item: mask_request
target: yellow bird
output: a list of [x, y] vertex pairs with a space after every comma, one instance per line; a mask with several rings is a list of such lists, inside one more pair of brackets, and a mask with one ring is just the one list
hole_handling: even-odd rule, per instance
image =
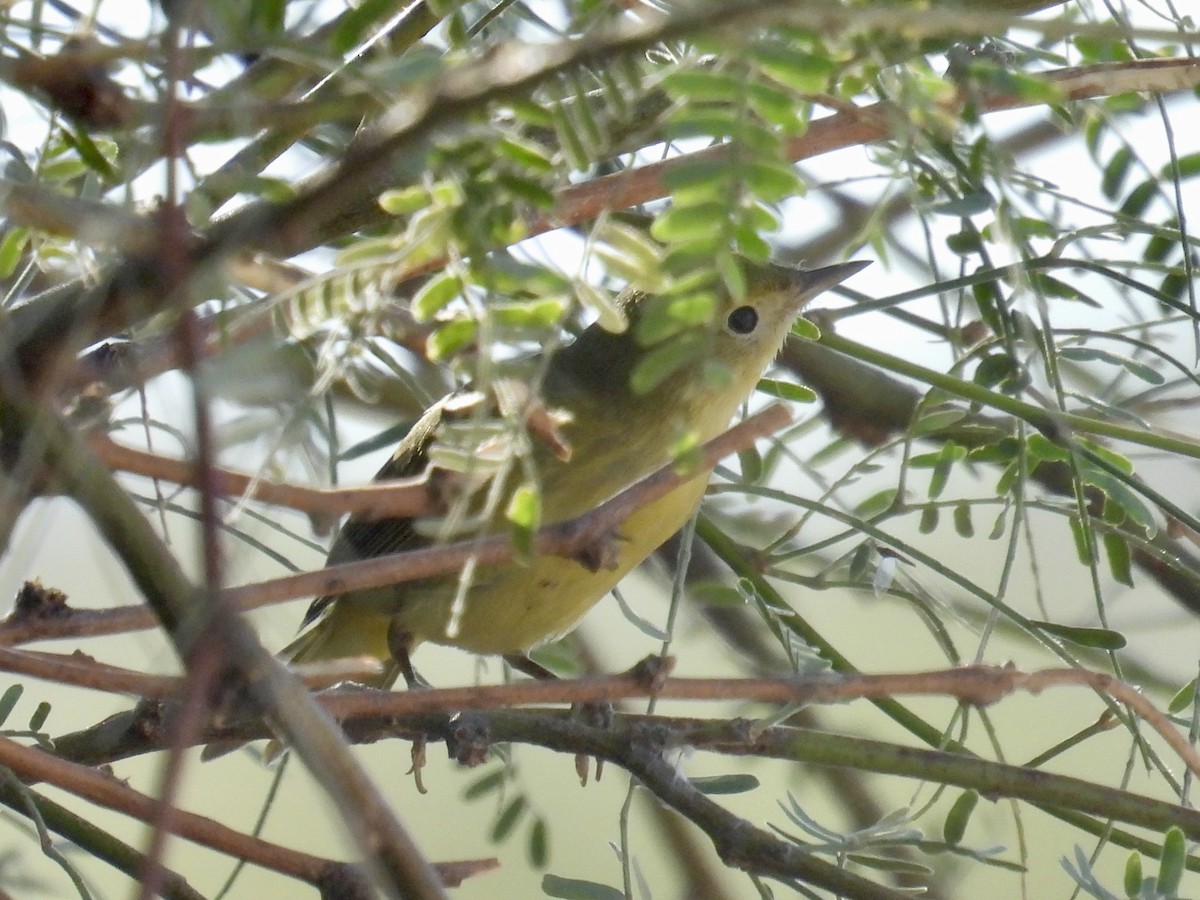
[[[543, 525], [574, 519], [671, 460], [672, 449], [687, 432], [705, 442], [723, 431], [780, 349], [804, 303], [862, 269], [867, 263], [851, 262], [808, 271], [746, 262], [747, 292], [740, 303], [726, 298], [709, 323], [689, 329], [703, 349], [643, 394], [631, 388], [631, 375], [652, 350], [638, 341], [638, 326], [650, 298], [632, 291], [619, 300], [631, 325], [618, 334], [594, 324], [549, 359], [540, 388], [541, 406], [564, 414], [558, 431], [569, 449], [535, 435], [528, 440], [528, 466], [517, 462], [498, 482], [473, 531], [453, 534], [457, 538], [505, 532], [508, 499], [530, 472], [536, 473]], [[547, 555], [420, 581], [317, 598], [304, 619], [311, 627], [283, 651], [282, 657], [300, 663], [366, 655], [382, 661], [384, 671], [374, 683], [386, 687], [401, 673], [411, 682], [410, 650], [427, 641], [505, 657], [528, 672], [538, 668], [523, 655], [537, 645], [567, 633], [618, 581], [680, 528], [700, 502], [709, 474], [704, 472], [631, 516], [619, 530], [617, 567], [593, 572], [575, 560]], [[368, 522], [349, 519], [328, 554], [331, 565], [428, 546], [437, 540], [436, 524], [402, 517]], [[427, 409], [377, 475], [378, 480], [420, 475], [430, 464], [430, 451], [455, 416], [456, 393]], [[478, 489], [471, 512], [477, 514], [484, 487]]]

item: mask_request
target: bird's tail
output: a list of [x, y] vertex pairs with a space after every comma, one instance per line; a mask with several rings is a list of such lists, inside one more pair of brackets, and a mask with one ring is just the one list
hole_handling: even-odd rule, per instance
[[[369, 687], [388, 688], [394, 683], [401, 671], [388, 643], [390, 617], [379, 612], [366, 603], [335, 602], [324, 616], [303, 632], [279, 653], [279, 659], [290, 664], [309, 664], [356, 658], [369, 658], [378, 662], [379, 670], [368, 675], [354, 674], [352, 681]], [[348, 680], [344, 677], [336, 680]]]

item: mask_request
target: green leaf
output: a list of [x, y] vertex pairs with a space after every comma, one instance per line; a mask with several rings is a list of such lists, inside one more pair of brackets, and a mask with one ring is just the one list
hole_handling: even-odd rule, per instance
[[821, 336], [819, 327], [806, 318], [800, 317], [793, 322], [791, 329], [792, 334], [804, 340], [814, 341], [819, 341]]
[[[1111, 502], [1118, 505], [1131, 522], [1135, 524], [1151, 537], [1157, 533], [1158, 527], [1150, 510], [1142, 501], [1127, 485], [1108, 473], [1089, 466], [1084, 469], [1084, 477], [1087, 482], [1102, 491], [1106, 497], [1106, 505]], [[1106, 514], [1106, 520], [1112, 521]]]
[[967, 416], [967, 411], [963, 409], [941, 409], [932, 411], [922, 415], [913, 426], [912, 431], [913, 436], [921, 436], [936, 433], [958, 422]]
[[598, 316], [598, 323], [604, 329], [613, 333], [622, 333], [628, 326], [628, 320], [624, 308], [619, 304], [606, 292], [598, 289], [589, 283], [581, 281], [574, 285], [577, 299], [586, 307], [596, 312]]
[[1108, 351], [1093, 347], [1080, 346], [1063, 348], [1059, 353], [1062, 358], [1078, 361], [1098, 361], [1121, 367], [1136, 377], [1153, 385], [1161, 385], [1167, 380], [1162, 373], [1145, 363]]
[[974, 535], [974, 527], [972, 521], [972, 509], [970, 504], [966, 501], [962, 501], [954, 506], [953, 520], [956, 532], [962, 537], [971, 539]]
[[1167, 712], [1173, 715], [1177, 715], [1190, 707], [1195, 699], [1198, 679], [1193, 678], [1174, 695], [1168, 705]]
[[743, 480], [754, 485], [762, 482], [765, 470], [762, 456], [755, 447], [751, 447], [738, 452], [739, 466]]
[[744, 607], [747, 599], [736, 588], [714, 582], [701, 582], [694, 585], [688, 585], [689, 596], [692, 600], [707, 606], [726, 608]]
[[780, 128], [789, 135], [799, 135], [804, 129], [806, 124], [801, 115], [800, 108], [791, 92], [760, 80], [746, 84], [746, 92], [751, 108], [766, 121]]
[[80, 126], [73, 126], [71, 131], [63, 133], [64, 139], [74, 147], [87, 168], [93, 171], [106, 183], [112, 183], [120, 180], [120, 175], [89, 134]]
[[603, 884], [579, 879], [571, 879], [551, 874], [545, 874], [541, 883], [542, 890], [547, 896], [564, 900], [626, 900], [624, 892]]
[[689, 779], [693, 787], [707, 795], [728, 795], [745, 793], [755, 789], [759, 786], [760, 782], [755, 776], [748, 774], [731, 774], [717, 776], [697, 777]]
[[713, 185], [723, 181], [728, 171], [728, 164], [707, 158], [691, 159], [683, 157], [678, 167], [668, 170], [663, 176], [663, 182], [673, 196], [685, 194], [692, 189], [703, 188], [706, 194], [716, 197], [720, 193], [711, 191]]
[[409, 215], [430, 205], [431, 199], [429, 192], [424, 186], [411, 186], [406, 188], [389, 190], [383, 192], [378, 199], [379, 206], [390, 215], [397, 216]]
[[401, 57], [387, 56], [368, 65], [364, 74], [371, 78], [373, 84], [399, 95], [404, 90], [431, 80], [442, 72], [445, 62], [440, 50], [426, 45], [418, 45], [408, 49]]
[[555, 132], [559, 140], [560, 146], [569, 165], [576, 171], [586, 170], [590, 164], [590, 158], [579, 131], [572, 121], [565, 104], [561, 103], [554, 103], [550, 110]]
[[997, 540], [1003, 536], [1006, 530], [1007, 506], [1000, 511], [995, 520], [992, 528], [988, 536], [988, 540]]
[[750, 58], [766, 74], [780, 83], [800, 93], [811, 94], [827, 90], [829, 80], [836, 70], [835, 62], [828, 58], [799, 50], [790, 44], [776, 41], [763, 41], [750, 48]]
[[772, 161], [754, 160], [742, 168], [742, 176], [746, 184], [760, 200], [770, 203], [781, 201], [802, 192], [804, 183], [798, 172], [789, 165]]
[[12, 275], [20, 261], [21, 256], [29, 237], [29, 232], [27, 228], [18, 226], [8, 230], [0, 243], [0, 278], [7, 278]]
[[[1200, 175], [1200, 153], [1192, 153], [1178, 158], [1177, 164], [1180, 179], [1192, 178]], [[1168, 163], [1161, 168], [1161, 178], [1168, 180], [1174, 177], [1173, 167]]]
[[630, 377], [630, 385], [635, 394], [643, 395], [648, 393], [673, 374], [700, 358], [709, 345], [705, 335], [696, 332], [682, 334], [655, 348], [644, 356], [636, 365]]
[[336, 27], [330, 39], [330, 49], [339, 57], [350, 50], [360, 42], [368, 31], [374, 29], [380, 18], [391, 13], [393, 6], [390, 0], [362, 0], [362, 2], [350, 7], [340, 16]]
[[717, 269], [728, 293], [730, 298], [736, 303], [743, 301], [747, 294], [747, 285], [745, 275], [740, 262], [737, 257], [730, 253], [720, 253], [717, 258]]
[[499, 768], [482, 776], [466, 788], [463, 793], [464, 799], [473, 800], [500, 789], [506, 781], [506, 773], [504, 769]]
[[501, 172], [496, 177], [497, 182], [501, 185], [515, 198], [528, 204], [536, 209], [546, 210], [554, 206], [556, 198], [553, 192], [542, 183], [531, 178], [509, 172]]
[[919, 531], [923, 534], [929, 534], [935, 531], [938, 525], [940, 514], [938, 507], [933, 503], [923, 506], [919, 524]]
[[426, 282], [411, 300], [411, 312], [418, 322], [427, 322], [462, 293], [463, 287], [461, 280], [455, 274], [445, 273]]
[[1121, 145], [1104, 168], [1100, 186], [1105, 196], [1111, 200], [1117, 199], [1129, 173], [1133, 157], [1132, 150], [1126, 145]]
[[[672, 140], [692, 138], [732, 138], [744, 129], [744, 124], [734, 108], [704, 107], [699, 108], [688, 106], [663, 126], [664, 136]], [[725, 165], [722, 169], [722, 176], [729, 171]]]
[[1150, 203], [1159, 194], [1159, 185], [1154, 181], [1148, 181], [1140, 184], [1130, 193], [1118, 211], [1123, 215], [1135, 219], [1141, 219]]
[[738, 251], [749, 258], [761, 261], [769, 259], [771, 251], [770, 245], [751, 227], [744, 222], [736, 222], [733, 229], [734, 237]]
[[524, 97], [515, 97], [507, 101], [515, 118], [526, 124], [542, 129], [551, 130], [554, 126], [554, 117], [552, 111], [542, 104]]
[[969, 452], [967, 458], [970, 463], [1007, 463], [1013, 460], [1017, 455], [1022, 444], [1013, 437], [1004, 437], [997, 441], [975, 448]]
[[776, 212], [761, 203], [756, 202], [747, 208], [743, 208], [742, 213], [751, 226], [758, 232], [771, 232], [777, 230], [780, 225], [780, 220]]
[[1053, 462], [1065, 462], [1071, 457], [1067, 449], [1053, 442], [1040, 433], [1036, 433], [1029, 436], [1026, 443], [1033, 465], [1044, 461]]
[[696, 103], [740, 103], [745, 89], [744, 79], [734, 74], [709, 68], [701, 69], [677, 69], [669, 73], [662, 81], [664, 90], [681, 99]]
[[873, 553], [872, 545], [864, 543], [858, 546], [851, 556], [848, 568], [848, 576], [851, 581], [857, 582], [861, 580], [866, 572]]
[[1031, 620], [1030, 624], [1044, 632], [1078, 645], [1109, 651], [1123, 649], [1127, 643], [1125, 636], [1118, 632], [1109, 629], [1071, 626], [1050, 622]]
[[817, 394], [809, 388], [790, 382], [767, 378], [761, 378], [757, 385], [757, 390], [765, 394], [798, 403], [813, 403], [818, 399]]
[[534, 484], [524, 483], [513, 492], [506, 510], [506, 517], [512, 525], [512, 539], [519, 557], [526, 559], [532, 558], [534, 537], [540, 525], [541, 515], [541, 493]]
[[938, 459], [931, 475], [928, 491], [928, 496], [932, 499], [938, 498], [944, 490], [948, 481], [954, 458], [947, 456], [944, 452], [938, 454]]
[[1089, 565], [1093, 562], [1092, 557], [1092, 553], [1087, 535], [1077, 515], [1071, 515], [1068, 519], [1076, 547], [1078, 559], [1085, 566]]
[[1131, 566], [1131, 553], [1128, 543], [1121, 535], [1111, 532], [1107, 532], [1102, 535], [1102, 540], [1111, 573], [1114, 579], [1119, 583], [1132, 587], [1133, 581]]
[[651, 235], [657, 240], [667, 243], [678, 243], [691, 242], [699, 240], [711, 241], [718, 230], [717, 224], [728, 219], [729, 213], [726, 204], [715, 202], [703, 202], [695, 205], [674, 205], [657, 218], [651, 226]]
[[537, 817], [532, 824], [529, 833], [527, 852], [530, 863], [535, 869], [542, 869], [546, 866], [549, 856], [549, 848], [548, 829], [544, 819]]
[[37, 706], [29, 721], [28, 729], [33, 732], [40, 732], [51, 711], [51, 703], [42, 700]]
[[498, 844], [508, 837], [527, 808], [527, 800], [522, 796], [516, 796], [501, 812], [492, 828], [491, 835], [491, 841]]
[[506, 136], [495, 145], [498, 153], [529, 172], [544, 175], [552, 174], [555, 170], [554, 162], [542, 147], [530, 141], [517, 139], [511, 136]]
[[24, 689], [22, 685], [18, 684], [14, 684], [7, 688], [2, 696], [0, 696], [0, 726], [4, 723], [23, 694]]
[[644, 346], [652, 346], [695, 326], [706, 326], [713, 320], [718, 304], [718, 298], [712, 292], [700, 291], [681, 296], [652, 298], [642, 303], [642, 315], [636, 326], [636, 339]]
[[1127, 897], [1134, 898], [1141, 896], [1143, 877], [1141, 855], [1135, 851], [1130, 853], [1127, 859], [1123, 874], [1123, 884]]
[[977, 191], [952, 200], [931, 206], [930, 211], [936, 214], [961, 218], [968, 218], [990, 210], [994, 204], [992, 196], [986, 191]]
[[956, 845], [961, 842], [970, 818], [977, 805], [979, 798], [979, 792], [972, 790], [962, 792], [952, 805], [943, 824], [943, 838], [947, 844]]
[[846, 859], [855, 864], [878, 871], [882, 871], [897, 874], [903, 874], [926, 881], [934, 871], [930, 866], [889, 857], [860, 852], [846, 853]]
[[624, 258], [626, 269], [638, 273], [638, 277], [628, 279], [636, 282], [655, 272], [661, 261], [661, 248], [640, 229], [609, 218], [596, 230], [596, 237], [598, 241], [609, 246]]
[[496, 304], [488, 308], [494, 322], [499, 326], [522, 330], [531, 330], [546, 329], [559, 323], [566, 312], [567, 304], [560, 298], [547, 298], [522, 302]]
[[475, 321], [467, 319], [456, 319], [441, 326], [428, 337], [426, 344], [427, 356], [434, 361], [448, 358], [452, 354], [473, 342], [476, 336], [477, 328]]
[[1187, 860], [1186, 839], [1181, 829], [1177, 826], [1172, 826], [1167, 832], [1164, 838], [1159, 870], [1155, 885], [1159, 897], [1178, 897], [1182, 877]]
[[1020, 368], [1009, 355], [1002, 353], [996, 353], [985, 356], [977, 366], [972, 380], [977, 384], [987, 387], [993, 387], [1015, 379], [1020, 373]]
[[855, 509], [856, 514], [864, 518], [870, 518], [891, 509], [896, 500], [897, 492], [896, 488], [887, 488], [873, 495], [860, 503]]
[[965, 228], [947, 237], [945, 241], [947, 248], [957, 255], [966, 256], [979, 252], [982, 248], [982, 242], [979, 232], [973, 228]]

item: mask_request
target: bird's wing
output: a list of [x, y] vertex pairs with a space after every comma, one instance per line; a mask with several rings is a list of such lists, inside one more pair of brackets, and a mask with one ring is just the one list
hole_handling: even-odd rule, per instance
[[[367, 559], [424, 545], [425, 539], [417, 535], [411, 517], [399, 517], [368, 521], [362, 521], [352, 517], [344, 524], [335, 541], [327, 559], [327, 566]], [[445, 400], [429, 408], [415, 424], [400, 443], [390, 459], [384, 464], [375, 477], [376, 482], [419, 476], [426, 469], [428, 448], [442, 422]], [[316, 620], [337, 597], [332, 595], [315, 598], [304, 616], [302, 627]]]

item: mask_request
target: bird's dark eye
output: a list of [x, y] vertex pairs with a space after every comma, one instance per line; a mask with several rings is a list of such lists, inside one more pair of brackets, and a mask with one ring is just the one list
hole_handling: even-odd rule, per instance
[[742, 306], [735, 309], [728, 315], [727, 326], [734, 334], [747, 335], [754, 331], [758, 323], [758, 313], [752, 306]]

